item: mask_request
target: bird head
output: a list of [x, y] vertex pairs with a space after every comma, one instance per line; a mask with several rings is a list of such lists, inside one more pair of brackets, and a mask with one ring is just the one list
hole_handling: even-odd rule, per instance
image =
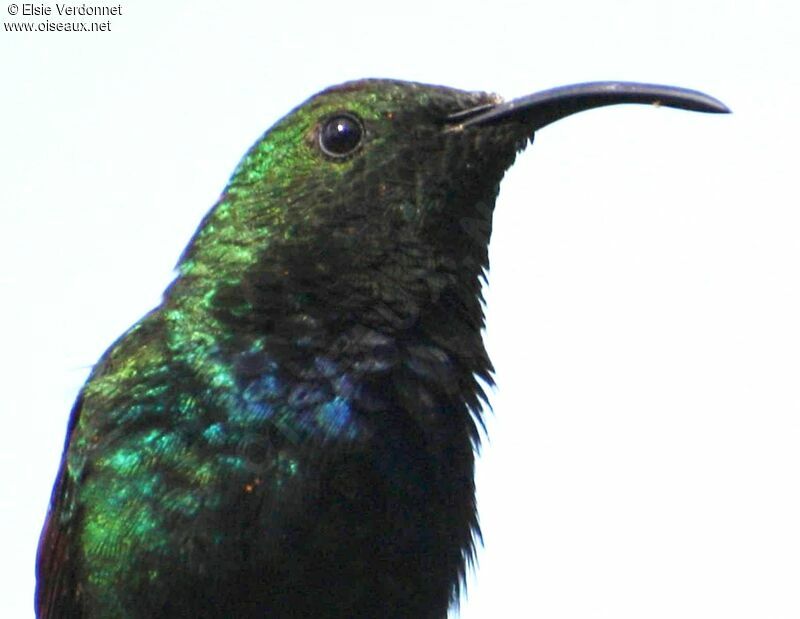
[[382, 314], [409, 326], [425, 311], [443, 303], [447, 313], [465, 313], [464, 321], [480, 323], [480, 278], [487, 266], [492, 214], [502, 176], [538, 129], [576, 112], [617, 103], [646, 103], [705, 112], [728, 112], [722, 103], [697, 91], [637, 83], [602, 82], [562, 87], [505, 102], [496, 95], [392, 80], [361, 80], [326, 89], [297, 107], [265, 133], [242, 159], [215, 208], [207, 215], [179, 263], [180, 279], [209, 286], [203, 299], [240, 316], [254, 315], [266, 304], [272, 312], [280, 302], [285, 312], [326, 311], [346, 320], [379, 321]]

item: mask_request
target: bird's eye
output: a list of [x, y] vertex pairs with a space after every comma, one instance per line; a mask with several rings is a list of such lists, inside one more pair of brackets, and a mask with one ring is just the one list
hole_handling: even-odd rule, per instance
[[323, 122], [319, 132], [319, 145], [323, 152], [330, 157], [340, 158], [348, 155], [358, 148], [363, 138], [364, 131], [361, 121], [353, 115], [347, 114], [338, 114]]

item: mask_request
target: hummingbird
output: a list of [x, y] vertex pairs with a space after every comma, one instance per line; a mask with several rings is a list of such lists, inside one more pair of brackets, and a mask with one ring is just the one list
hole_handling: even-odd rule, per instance
[[614, 104], [639, 103], [710, 113], [730, 112], [720, 101], [694, 90], [632, 82], [594, 82], [557, 88], [506, 101], [496, 95], [402, 81], [369, 78], [328, 88], [301, 104], [273, 126], [246, 153], [184, 251], [160, 303], [114, 342], [93, 368], [71, 411], [64, 450], [38, 548], [35, 610], [39, 619], [96, 618], [443, 619], [459, 599], [480, 538], [473, 477], [487, 388], [493, 384], [493, 369], [483, 343], [482, 283], [486, 277], [493, 209], [504, 173], [541, 128], [577, 112]]

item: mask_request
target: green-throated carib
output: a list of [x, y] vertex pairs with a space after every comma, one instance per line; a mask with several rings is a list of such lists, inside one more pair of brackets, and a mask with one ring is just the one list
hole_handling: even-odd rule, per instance
[[502, 175], [539, 128], [577, 111], [619, 103], [651, 103], [704, 112], [727, 112], [723, 104], [701, 93], [663, 86], [604, 82], [558, 88], [505, 103], [494, 95], [388, 80], [363, 80], [328, 89], [299, 106], [263, 135], [243, 158], [221, 196], [188, 245], [160, 305], [118, 339], [95, 366], [72, 411], [64, 453], [39, 547], [36, 611], [41, 618], [443, 618], [456, 598], [479, 536], [472, 476], [484, 397], [479, 381], [491, 384], [493, 371], [482, 342], [481, 280], [485, 272], [493, 209]]

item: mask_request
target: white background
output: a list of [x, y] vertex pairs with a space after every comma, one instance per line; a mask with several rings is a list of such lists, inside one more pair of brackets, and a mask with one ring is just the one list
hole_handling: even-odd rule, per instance
[[115, 337], [157, 302], [184, 245], [249, 144], [289, 109], [326, 85], [366, 76], [410, 79], [515, 96], [566, 83], [606, 79], [651, 81], [701, 89], [727, 102], [734, 115], [710, 116], [637, 105], [590, 111], [544, 129], [507, 176], [497, 206], [491, 252], [487, 342], [498, 372], [489, 434], [478, 472], [480, 508], [486, 543], [460, 615], [464, 619], [504, 617], [563, 618], [800, 618], [800, 204], [797, 181], [800, 98], [800, 3], [789, 1], [418, 2], [339, 2], [128, 2], [106, 33], [0, 33], [0, 437], [0, 616], [31, 618], [35, 548], [60, 453], [70, 406], [91, 365]]

